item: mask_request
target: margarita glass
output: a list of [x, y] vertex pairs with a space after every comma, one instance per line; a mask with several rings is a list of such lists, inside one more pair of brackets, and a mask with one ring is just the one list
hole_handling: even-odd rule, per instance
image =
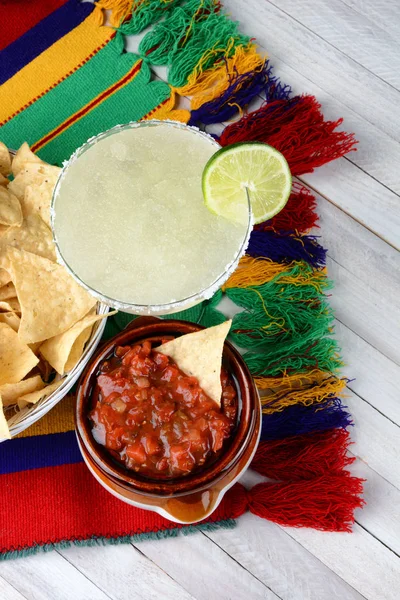
[[153, 315], [171, 314], [188, 308], [212, 296], [223, 284], [235, 269], [248, 244], [252, 223], [250, 206], [245, 224], [234, 223], [209, 211], [203, 201], [201, 183], [203, 170], [208, 160], [221, 147], [212, 137], [193, 127], [174, 122], [153, 120], [119, 125], [91, 139], [75, 152], [63, 168], [54, 191], [51, 210], [51, 223], [59, 260], [82, 286], [101, 301], [120, 310], [134, 314]]

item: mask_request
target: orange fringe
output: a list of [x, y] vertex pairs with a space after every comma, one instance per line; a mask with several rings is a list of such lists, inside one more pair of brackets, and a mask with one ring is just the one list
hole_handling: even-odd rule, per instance
[[255, 258], [245, 255], [240, 260], [237, 268], [227, 281], [222, 288], [223, 292], [227, 289], [236, 287], [243, 288], [247, 288], [253, 286], [260, 285], [270, 280], [274, 277], [288, 270], [293, 267], [295, 263], [288, 265], [277, 263], [268, 258], [260, 257]]
[[[262, 69], [266, 59], [258, 55], [255, 44], [250, 44], [246, 47], [240, 46], [237, 47], [234, 55], [222, 62], [220, 67], [216, 66], [203, 72], [203, 65], [209, 58], [210, 54], [215, 54], [217, 50], [212, 48], [206, 53], [202, 57], [191, 74], [186, 85], [176, 90], [181, 96], [192, 96], [191, 109], [193, 110], [197, 109], [205, 103], [210, 101], [222, 95], [231, 83], [230, 77], [253, 71], [258, 71]], [[228, 57], [232, 45], [225, 50]]]

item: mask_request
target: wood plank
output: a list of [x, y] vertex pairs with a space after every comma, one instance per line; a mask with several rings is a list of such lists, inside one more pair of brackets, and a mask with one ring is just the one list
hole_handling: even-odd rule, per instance
[[0, 563], [0, 576], [7, 581], [24, 596], [30, 600], [89, 600], [106, 600], [110, 597], [103, 592], [56, 552], [52, 552], [42, 553], [22, 559], [5, 561]]
[[308, 0], [275, 0], [273, 4], [311, 31], [378, 77], [398, 90], [400, 89], [400, 48], [397, 42], [383, 30], [365, 16], [349, 7], [339, 0], [319, 0], [317, 7]]
[[[394, 552], [400, 556], [400, 523], [399, 516], [400, 496], [400, 491], [361, 460], [357, 460], [351, 467], [351, 471], [356, 475], [366, 480], [364, 484], [364, 498], [366, 502], [366, 506], [362, 509], [356, 511], [356, 520], [360, 525]], [[362, 422], [357, 426], [362, 428]]]
[[230, 557], [214, 543], [202, 535], [196, 534], [187, 536], [181, 536], [160, 541], [144, 541], [137, 544], [137, 548], [159, 566], [198, 600], [218, 600], [225, 599], [246, 600], [251, 599], [276, 600], [277, 597], [268, 587]]
[[[390, 594], [386, 595], [386, 586], [382, 588], [382, 595], [376, 594], [377, 586], [376, 581], [387, 568], [393, 576], [393, 583], [397, 584], [400, 577], [400, 562], [394, 552], [384, 546], [375, 537], [377, 533], [382, 536], [383, 544], [392, 544], [397, 548], [399, 527], [397, 509], [399, 491], [370, 469], [367, 465], [357, 461], [356, 465], [352, 467], [353, 472], [368, 479], [365, 489], [365, 496], [368, 504], [364, 509], [356, 511], [356, 518], [362, 525], [356, 524], [351, 534], [321, 532], [309, 529], [280, 528], [285, 534], [290, 536], [317, 558], [326, 566], [361, 594], [369, 599], [392, 598]], [[247, 470], [242, 480], [246, 487], [250, 488], [264, 479], [259, 474]], [[374, 552], [380, 553], [378, 564], [374, 563]], [[362, 570], [364, 562], [369, 574], [364, 575]], [[371, 505], [371, 518], [368, 514], [368, 505]], [[384, 511], [389, 506], [389, 513], [387, 517]], [[381, 501], [382, 495], [388, 495], [387, 499]], [[322, 598], [329, 598], [332, 596], [322, 594]], [[395, 528], [392, 533], [390, 529], [393, 523]], [[324, 547], [324, 552], [320, 552], [320, 547]], [[347, 599], [347, 595], [339, 596]], [[263, 520], [258, 519], [257, 525]], [[386, 582], [390, 586], [392, 581]], [[374, 485], [369, 484], [370, 479]], [[395, 504], [390, 506], [392, 500]], [[307, 593], [303, 597], [308, 598]]]
[[400, 140], [400, 122], [394, 118], [399, 106], [399, 92], [360, 66], [288, 16], [268, 1], [261, 3], [257, 0], [248, 0], [245, 12], [241, 0], [227, 0], [226, 7], [231, 17], [240, 21], [242, 31], [256, 37], [262, 46], [272, 51], [287, 64], [324, 89], [334, 97], [375, 125], [394, 139]]
[[396, 424], [400, 426], [400, 408], [398, 383], [400, 379], [400, 367], [344, 325], [336, 320], [335, 325], [335, 335], [341, 349], [341, 355], [345, 364], [342, 374], [351, 380], [347, 387], [360, 396], [377, 410]]
[[394, 362], [399, 365], [399, 338], [400, 306], [392, 303], [373, 290], [365, 283], [329, 257], [327, 261], [328, 275], [335, 281], [335, 286], [331, 293], [330, 303], [338, 320], [344, 324]]
[[343, 3], [352, 8], [352, 9], [365, 16], [374, 24], [374, 27], [378, 26], [390, 34], [394, 40], [398, 40], [400, 17], [400, 4], [395, 0], [342, 0]]
[[397, 305], [400, 294], [400, 253], [335, 206], [316, 193], [318, 215], [320, 228], [316, 228], [313, 233], [321, 236], [320, 243], [328, 249], [328, 255], [339, 264], [373, 290], [384, 296], [386, 301]]
[[238, 521], [237, 527], [230, 531], [206, 532], [207, 536], [226, 552], [270, 587], [282, 600], [321, 600], [325, 598], [331, 600], [337, 599], [360, 600], [362, 596], [328, 568], [316, 557], [287, 535], [285, 530], [270, 522], [259, 518], [247, 512]]
[[380, 475], [400, 491], [400, 428], [348, 389], [345, 403], [348, 407], [353, 418], [355, 426], [351, 431], [351, 438], [354, 443], [351, 447], [352, 453], [358, 457]]
[[[102, 590], [111, 598], [118, 600], [132, 600], [132, 598], [145, 598], [151, 600], [157, 600], [161, 598], [177, 600], [189, 600], [193, 597], [165, 573], [155, 564], [130, 544], [87, 547], [77, 546], [58, 551], [62, 556]], [[162, 545], [162, 540], [154, 542]]]
[[400, 249], [400, 204], [399, 197], [346, 159], [339, 159], [317, 169], [314, 173], [304, 175], [299, 179], [318, 192], [349, 215], [397, 249]]
[[363, 595], [370, 600], [398, 600], [398, 591], [400, 587], [400, 562], [396, 554], [395, 554], [356, 523], [352, 534], [339, 533], [327, 533], [306, 529], [300, 529], [288, 528], [284, 530], [304, 547], [317, 556], [322, 562]]
[[23, 600], [28, 597], [22, 595], [19, 591], [18, 591], [9, 583], [7, 581], [0, 577], [0, 597], [4, 600]]

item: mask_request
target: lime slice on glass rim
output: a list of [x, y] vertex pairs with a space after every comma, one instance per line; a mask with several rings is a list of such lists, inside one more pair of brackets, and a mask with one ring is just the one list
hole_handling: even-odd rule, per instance
[[278, 150], [266, 144], [259, 142], [242, 142], [221, 148], [209, 160], [204, 169], [202, 177], [202, 186], [205, 203], [210, 211], [231, 221], [243, 224], [248, 221], [248, 203], [250, 200], [254, 223], [260, 223], [269, 219], [282, 210], [288, 200], [291, 190], [292, 179], [289, 167], [285, 158]]

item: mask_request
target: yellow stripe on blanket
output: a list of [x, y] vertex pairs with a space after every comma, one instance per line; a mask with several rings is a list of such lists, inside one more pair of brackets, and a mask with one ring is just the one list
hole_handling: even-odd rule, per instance
[[116, 33], [111, 27], [99, 26], [99, 14], [96, 8], [82, 23], [52, 45], [3, 84], [0, 88], [0, 125], [2, 125], [46, 93], [77, 69], [110, 41]]
[[50, 412], [26, 430], [16, 437], [26, 437], [56, 433], [60, 433], [73, 430], [74, 428], [74, 418], [75, 396], [70, 395], [61, 400]]

